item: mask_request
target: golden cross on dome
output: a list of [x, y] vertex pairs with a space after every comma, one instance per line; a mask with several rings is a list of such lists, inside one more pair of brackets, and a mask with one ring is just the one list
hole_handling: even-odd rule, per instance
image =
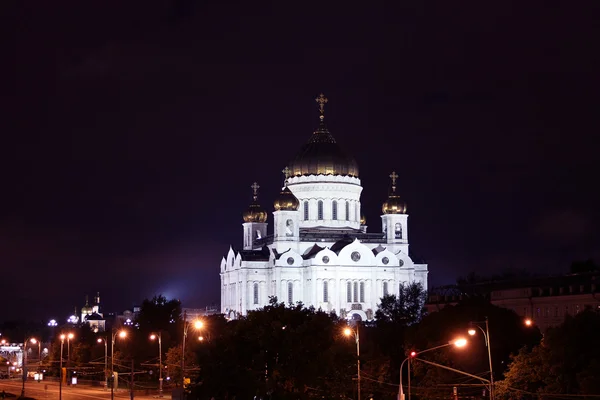
[[281, 171], [283, 173], [287, 181], [288, 177], [289, 178], [291, 171], [287, 166]]
[[323, 93], [322, 93], [315, 99], [318, 104], [319, 104], [320, 110], [320, 119], [323, 120], [324, 118], [324, 107], [327, 102], [328, 104], [328, 99], [325, 97]]
[[395, 191], [396, 185], [396, 180], [399, 176], [397, 175], [395, 171], [393, 171], [389, 176], [392, 180], [392, 187], [393, 191]]
[[253, 190], [253, 197], [256, 202], [257, 199], [257, 195], [258, 189], [261, 187], [256, 183], [258, 182], [254, 182], [251, 186], [251, 187]]

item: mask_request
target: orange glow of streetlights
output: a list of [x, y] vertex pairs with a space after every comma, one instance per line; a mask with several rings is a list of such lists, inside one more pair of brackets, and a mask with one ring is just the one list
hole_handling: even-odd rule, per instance
[[343, 335], [350, 336], [352, 334], [352, 330], [349, 328], [345, 328], [343, 332], [345, 334]]
[[455, 347], [461, 348], [466, 346], [468, 342], [467, 339], [463, 338], [458, 338], [460, 339], [456, 339], [453, 343]]
[[533, 321], [530, 319], [526, 319], [524, 322], [525, 326], [529, 327], [533, 325]]
[[60, 338], [63, 342], [66, 337], [66, 335], [65, 334], [61, 334], [60, 337]]
[[198, 339], [199, 341], [203, 341], [204, 339], [204, 337], [203, 336], [199, 336]]
[[151, 334], [150, 336], [150, 340], [156, 340], [157, 336], [155, 334]]
[[468, 334], [471, 336], [474, 336], [476, 334], [476, 330], [472, 328], [468, 330]]
[[125, 330], [121, 330], [118, 334], [119, 337], [121, 338], [125, 338], [127, 336], [127, 332]]
[[68, 339], [72, 339], [74, 338], [74, 334], [73, 333], [69, 333], [67, 337]]
[[202, 321], [200, 320], [196, 320], [194, 323], [194, 328], [198, 330], [203, 328], [203, 324], [204, 325]]
[[37, 342], [38, 341], [34, 338], [31, 338], [30, 341], [32, 344], [36, 344]]

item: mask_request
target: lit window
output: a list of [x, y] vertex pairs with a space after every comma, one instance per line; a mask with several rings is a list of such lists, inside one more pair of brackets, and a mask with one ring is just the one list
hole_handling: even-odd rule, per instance
[[395, 226], [395, 238], [398, 239], [402, 239], [402, 226], [400, 223], [396, 223]]
[[323, 202], [324, 201], [320, 200], [318, 202], [318, 220], [323, 220]]
[[325, 281], [323, 283], [323, 302], [327, 303], [328, 301], [328, 283], [329, 282]]
[[350, 219], [350, 205], [348, 201], [346, 201], [345, 205], [346, 217], [346, 221], [349, 221]]
[[337, 201], [334, 200], [332, 203], [332, 220], [336, 220], [338, 219], [337, 212]]
[[360, 302], [363, 303], [364, 303], [364, 286], [365, 286], [364, 282], [360, 282]]
[[293, 302], [293, 282], [289, 281], [291, 282], [288, 282], [288, 303], [292, 304]]
[[259, 300], [259, 290], [258, 283], [254, 283], [253, 291], [254, 299], [254, 304], [257, 305]]
[[388, 295], [388, 282], [383, 282], [383, 295], [386, 296]]
[[309, 218], [309, 205], [308, 201], [304, 201], [304, 220], [308, 220]]
[[350, 281], [348, 281], [347, 284], [347, 301], [348, 303], [352, 302], [352, 285]]

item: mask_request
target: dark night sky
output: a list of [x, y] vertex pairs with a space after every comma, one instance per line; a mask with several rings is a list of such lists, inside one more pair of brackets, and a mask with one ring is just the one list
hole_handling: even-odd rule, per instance
[[318, 113], [314, 99], [321, 91], [328, 97], [327, 124], [339, 143], [358, 160], [363, 187], [362, 205], [372, 231], [380, 231], [379, 210], [387, 195], [390, 171], [399, 172], [399, 192], [408, 203], [411, 250], [430, 264], [430, 285], [449, 283], [472, 270], [484, 275], [512, 268], [525, 268], [533, 272], [565, 272], [573, 259], [600, 258], [598, 163], [600, 72], [598, 2], [531, 3], [522, 1], [476, 2], [276, 2], [272, 3], [212, 1], [111, 2], [1, 2], [0, 15], [5, 44], [2, 59], [2, 190], [0, 214], [1, 321], [27, 313], [28, 317], [64, 319], [89, 294], [99, 291], [108, 310], [120, 311], [160, 292], [191, 307], [219, 301], [219, 262], [231, 243], [240, 248], [242, 213], [251, 200], [250, 186], [255, 179], [261, 185], [260, 202], [270, 210], [283, 178], [280, 172], [316, 128]]

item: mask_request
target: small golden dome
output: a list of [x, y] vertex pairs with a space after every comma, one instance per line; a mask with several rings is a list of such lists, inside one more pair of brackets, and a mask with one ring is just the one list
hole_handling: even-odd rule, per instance
[[274, 206], [275, 210], [277, 211], [281, 210], [294, 211], [298, 210], [299, 206], [299, 201], [290, 190], [287, 186], [285, 186], [276, 200], [275, 199]]
[[366, 218], [363, 214], [360, 219], [360, 225], [366, 225]]
[[267, 217], [268, 215], [265, 209], [260, 206], [257, 201], [257, 192], [260, 187], [255, 181], [251, 187], [253, 190], [253, 202], [243, 214], [243, 220], [248, 223], [251, 222], [259, 223], [263, 223], [267, 221]]
[[405, 202], [401, 200], [399, 196], [392, 192], [388, 198], [388, 200], [383, 204], [382, 209], [383, 214], [406, 214], [407, 210], [407, 206]]
[[243, 218], [244, 222], [256, 222], [263, 223], [267, 221], [267, 213], [260, 205], [255, 202], [253, 202], [243, 214]]
[[383, 204], [382, 209], [383, 214], [406, 214], [407, 210], [407, 205], [400, 197], [396, 192], [396, 180], [398, 177], [394, 170], [390, 176], [389, 176], [392, 180], [392, 190], [389, 196], [387, 201]]

